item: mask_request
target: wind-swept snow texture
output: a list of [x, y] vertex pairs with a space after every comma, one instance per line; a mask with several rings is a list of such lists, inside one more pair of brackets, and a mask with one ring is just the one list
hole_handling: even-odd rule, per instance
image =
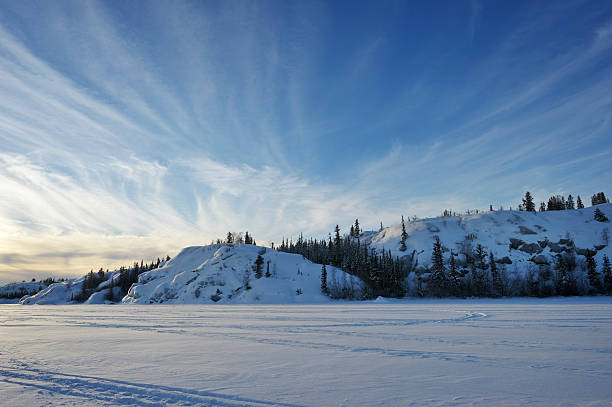
[[[321, 265], [310, 262], [300, 255], [290, 254], [251, 245], [220, 245], [184, 248], [177, 256], [162, 267], [142, 274], [138, 282], [131, 287], [123, 302], [143, 304], [156, 303], [265, 303], [318, 303], [331, 301], [321, 291]], [[362, 283], [359, 279], [329, 266], [329, 274], [330, 286], [336, 282], [359, 289]], [[257, 278], [255, 261], [261, 256], [261, 277]]]
[[501, 300], [387, 300], [376, 302], [312, 305], [222, 305], [106, 306], [92, 305], [23, 307], [16, 305], [0, 305], [0, 406], [255, 406], [260, 407], [299, 406], [610, 406], [612, 387], [612, 300], [608, 297]]

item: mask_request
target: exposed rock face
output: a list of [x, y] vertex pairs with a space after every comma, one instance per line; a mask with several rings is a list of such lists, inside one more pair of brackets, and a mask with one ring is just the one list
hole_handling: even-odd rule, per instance
[[503, 264], [512, 264], [512, 260], [507, 256], [505, 256], [501, 258], [496, 260], [496, 263]]
[[535, 256], [530, 259], [533, 263], [540, 265], [550, 265], [549, 260], [546, 255], [541, 254], [536, 256]]
[[581, 255], [586, 257], [595, 255], [596, 253], [596, 251], [594, 250], [578, 248], [575, 249], [576, 253], [576, 254]]
[[539, 244], [535, 243], [532, 243], [528, 244], [523, 244], [519, 249], [519, 250], [530, 254], [541, 253], [543, 249], [541, 248]]
[[534, 235], [538, 233], [524, 226], [519, 226], [519, 233], [525, 235]]
[[515, 250], [525, 243], [523, 240], [514, 238], [510, 238], [510, 249], [514, 249]]
[[566, 248], [561, 246], [560, 244], [551, 242], [549, 241], [547, 245], [550, 251], [555, 253], [559, 253], [563, 252]]

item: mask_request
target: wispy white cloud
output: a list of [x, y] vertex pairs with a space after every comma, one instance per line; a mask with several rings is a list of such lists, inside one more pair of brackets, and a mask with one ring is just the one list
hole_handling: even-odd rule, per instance
[[[610, 56], [609, 24], [594, 29], [588, 45], [571, 47], [548, 62], [536, 54], [517, 62], [515, 52], [538, 30], [536, 22], [518, 28], [500, 48], [473, 66], [464, 83], [442, 93], [426, 69], [414, 77], [399, 77], [389, 97], [365, 101], [355, 96], [365, 89], [377, 90], [376, 72], [395, 40], [382, 30], [346, 51], [347, 61], [335, 75], [320, 80], [326, 37], [320, 34], [334, 26], [325, 4], [286, 3], [288, 19], [270, 19], [267, 3], [150, 3], [138, 16], [156, 28], [150, 37], [117, 20], [116, 10], [107, 3], [93, 2], [41, 3], [43, 19], [27, 19], [23, 32], [0, 19], [0, 238], [0, 281], [16, 276], [76, 273], [104, 265], [112, 266], [173, 253], [185, 245], [205, 243], [228, 232], [247, 229], [259, 240], [273, 241], [303, 232], [323, 237], [337, 222], [342, 226], [358, 217], [367, 228], [395, 222], [400, 215], [434, 215], [444, 208], [459, 210], [488, 204], [493, 196], [506, 206], [526, 188], [553, 194], [574, 183], [586, 189], [601, 183], [582, 180], [605, 166], [611, 155], [606, 147], [577, 158], [574, 137], [580, 136], [582, 144], [595, 145], [608, 135], [612, 89], [609, 68], [603, 67], [597, 80], [577, 81]], [[413, 127], [424, 105], [440, 125], [431, 129]], [[354, 150], [356, 158], [335, 165], [332, 150]], [[377, 151], [362, 151], [353, 144], [366, 139], [381, 140]], [[472, 2], [471, 32], [479, 27], [482, 4]], [[572, 174], [556, 179], [551, 174], [560, 168], [575, 168]]]

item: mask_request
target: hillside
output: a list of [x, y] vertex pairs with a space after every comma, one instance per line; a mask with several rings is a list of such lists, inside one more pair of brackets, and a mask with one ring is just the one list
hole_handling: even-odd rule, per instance
[[[468, 280], [468, 258], [472, 256], [477, 245], [482, 245], [486, 253], [492, 252], [504, 276], [508, 288], [503, 295], [532, 295], [523, 288], [517, 286], [542, 277], [537, 274], [553, 268], [557, 254], [568, 253], [575, 257], [575, 278], [579, 294], [586, 294], [588, 290], [585, 261], [587, 254], [592, 254], [600, 270], [604, 255], [612, 256], [609, 244], [609, 222], [598, 222], [593, 217], [596, 208], [612, 219], [612, 203], [584, 209], [540, 212], [508, 211], [497, 211], [466, 215], [434, 218], [405, 222], [407, 251], [400, 251], [402, 230], [401, 223], [375, 232], [365, 232], [359, 239], [380, 253], [384, 249], [396, 257], [406, 259], [412, 258], [412, 266], [404, 281], [407, 295], [421, 295], [422, 283], [427, 283], [434, 239], [439, 236], [446, 262], [453, 255]], [[83, 300], [90, 304], [105, 303], [112, 283], [115, 301], [131, 304], [170, 303], [310, 303], [328, 302], [329, 298], [321, 293], [321, 265], [312, 262], [297, 254], [292, 254], [252, 245], [217, 244], [184, 248], [173, 260], [159, 264], [158, 268], [142, 273], [122, 298], [118, 287], [119, 271], [101, 274]], [[34, 295], [26, 295], [19, 302], [23, 304], [63, 304], [76, 302], [86, 277], [53, 284]], [[328, 284], [334, 297], [361, 298], [360, 289], [366, 285], [359, 279], [329, 265], [328, 270]], [[261, 255], [261, 278], [256, 277], [256, 262]], [[0, 289], [8, 292], [9, 285]]]
[[41, 291], [42, 290], [47, 287], [47, 284], [43, 282], [29, 281], [31, 282], [17, 282], [8, 284], [0, 287], [0, 304], [17, 303], [19, 299], [26, 295], [31, 295]]
[[[260, 303], [264, 304], [283, 303], [318, 303], [329, 302], [330, 298], [321, 293], [321, 265], [315, 264], [298, 255], [284, 253], [258, 246], [221, 244], [217, 245], [189, 247], [182, 250], [174, 259], [162, 263], [159, 268], [140, 274], [137, 283], [133, 284], [121, 302], [129, 304], [173, 303], [193, 304], [198, 303]], [[25, 297], [20, 300], [20, 304], [64, 304], [69, 303], [80, 294], [84, 277], [70, 281], [54, 284], [35, 295]], [[331, 289], [359, 291], [362, 284], [356, 277], [348, 275], [340, 270], [329, 267], [329, 282]], [[87, 299], [86, 303], [104, 303], [109, 291], [110, 279], [114, 280], [116, 294], [119, 272], [115, 271], [106, 280], [101, 282], [94, 293]], [[260, 254], [262, 259], [261, 268], [262, 277], [257, 278], [255, 262]]]
[[407, 236], [405, 252], [399, 251], [402, 231], [401, 224], [397, 224], [375, 233], [365, 233], [363, 240], [374, 248], [390, 250], [394, 256], [403, 256], [415, 250], [420, 264], [430, 265], [434, 236], [438, 236], [445, 248], [464, 258], [463, 254], [481, 244], [487, 252], [492, 251], [497, 260], [507, 258], [515, 267], [508, 267], [522, 272], [535, 261], [552, 263], [555, 255], [567, 249], [567, 242], [570, 238], [575, 245], [578, 254], [585, 253], [585, 249], [597, 252], [595, 259], [599, 265], [604, 254], [612, 256], [606, 235], [611, 233], [609, 222], [599, 222], [593, 219], [596, 207], [612, 220], [612, 204], [604, 204], [576, 210], [550, 211], [541, 212], [505, 211], [482, 212], [477, 214], [433, 218], [405, 222]]

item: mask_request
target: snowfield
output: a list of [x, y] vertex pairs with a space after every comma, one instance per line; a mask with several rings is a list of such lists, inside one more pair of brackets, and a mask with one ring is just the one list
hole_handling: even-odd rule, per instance
[[174, 406], [443, 406], [453, 405], [554, 406], [610, 406], [612, 396], [612, 301], [610, 297], [578, 298], [475, 300], [387, 300], [319, 305], [147, 305], [0, 306], [0, 406], [119, 406], [123, 405]]

